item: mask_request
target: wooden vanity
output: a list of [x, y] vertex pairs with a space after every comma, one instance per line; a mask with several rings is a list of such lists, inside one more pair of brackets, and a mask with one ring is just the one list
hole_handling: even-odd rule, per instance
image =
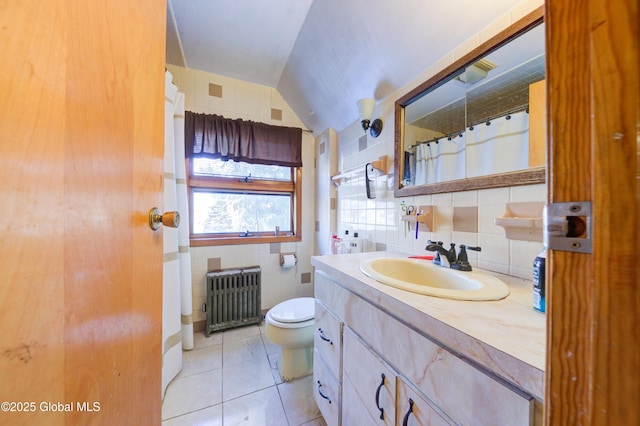
[[359, 262], [376, 257], [401, 257], [397, 254], [375, 252], [361, 254], [314, 257], [311, 262], [315, 266], [316, 328], [314, 344], [314, 397], [328, 425], [377, 424], [409, 424], [520, 425], [541, 424], [544, 386], [545, 334], [545, 316], [531, 309], [531, 282], [494, 273], [510, 287], [510, 295], [503, 300], [488, 302], [455, 301], [414, 294], [387, 286], [365, 276], [358, 268]]

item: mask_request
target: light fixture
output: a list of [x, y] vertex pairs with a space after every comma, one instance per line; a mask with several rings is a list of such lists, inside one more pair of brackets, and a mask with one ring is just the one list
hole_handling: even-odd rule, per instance
[[470, 84], [472, 85], [483, 79], [487, 77], [489, 71], [497, 67], [497, 65], [485, 59], [482, 59], [466, 67], [465, 71], [456, 77], [455, 79], [460, 81], [466, 84]]
[[383, 124], [382, 119], [376, 119], [371, 122], [371, 119], [373, 114], [373, 110], [375, 106], [375, 100], [370, 98], [365, 98], [359, 100], [357, 104], [358, 106], [360, 119], [365, 132], [369, 129], [371, 136], [375, 138], [379, 136], [382, 130]]

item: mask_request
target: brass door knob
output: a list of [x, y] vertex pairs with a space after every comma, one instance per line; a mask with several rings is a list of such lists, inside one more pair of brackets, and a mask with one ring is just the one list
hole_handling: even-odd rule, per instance
[[154, 231], [160, 228], [161, 225], [174, 228], [178, 228], [180, 221], [180, 214], [176, 211], [161, 213], [157, 207], [153, 207], [149, 212], [149, 225]]

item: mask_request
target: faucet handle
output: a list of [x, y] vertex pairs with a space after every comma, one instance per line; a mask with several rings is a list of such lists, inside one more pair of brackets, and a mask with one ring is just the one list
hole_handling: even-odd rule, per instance
[[468, 258], [466, 250], [467, 249], [475, 251], [481, 251], [481, 247], [472, 247], [465, 245], [461, 244], [459, 253], [458, 257], [458, 261], [461, 262], [467, 262], [468, 264]]
[[467, 249], [475, 251], [481, 251], [481, 247], [472, 247], [461, 244], [456, 265], [453, 269], [465, 271], [471, 271], [472, 268], [468, 261], [468, 256], [466, 250]]

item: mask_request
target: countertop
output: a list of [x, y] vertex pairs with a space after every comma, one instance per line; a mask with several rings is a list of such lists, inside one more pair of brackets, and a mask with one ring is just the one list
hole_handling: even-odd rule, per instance
[[386, 311], [460, 356], [480, 365], [492, 373], [542, 401], [544, 394], [544, 374], [546, 354], [546, 316], [532, 309], [532, 285], [531, 281], [479, 269], [474, 270], [497, 277], [506, 283], [510, 291], [509, 297], [498, 301], [460, 301], [415, 294], [380, 283], [362, 273], [359, 268], [360, 261], [381, 257], [409, 257], [401, 254], [388, 252], [370, 252], [366, 253], [322, 256], [312, 257], [311, 262], [316, 269], [323, 272], [349, 290]]

